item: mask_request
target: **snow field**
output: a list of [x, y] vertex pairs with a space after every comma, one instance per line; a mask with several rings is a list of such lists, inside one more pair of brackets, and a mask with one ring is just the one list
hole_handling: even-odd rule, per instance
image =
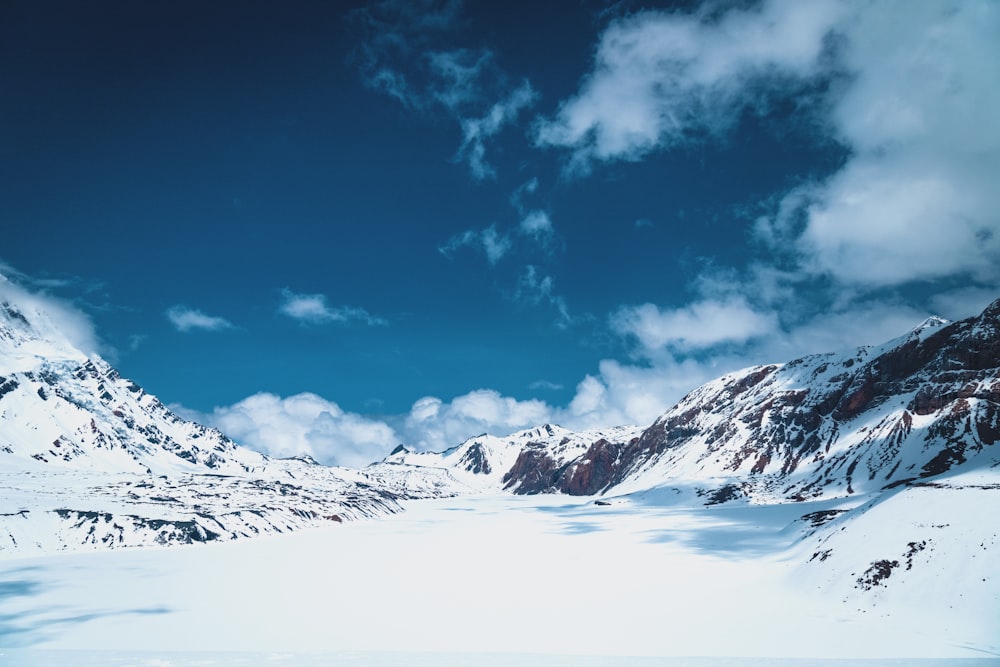
[[[947, 608], [913, 590], [902, 596], [883, 596], [877, 613], [859, 608], [860, 591], [834, 568], [803, 566], [801, 533], [788, 522], [821, 505], [702, 507], [667, 506], [640, 498], [612, 500], [610, 507], [561, 496], [472, 497], [408, 502], [403, 514], [277, 536], [217, 544], [19, 558], [0, 564], [0, 646], [77, 651], [270, 653], [395, 652], [418, 655], [447, 653], [624, 656], [923, 658], [973, 657], [998, 648], [995, 630], [983, 626], [982, 615], [1000, 612], [995, 596], [970, 601], [969, 607]], [[952, 629], [965, 626], [966, 634], [955, 639]]]

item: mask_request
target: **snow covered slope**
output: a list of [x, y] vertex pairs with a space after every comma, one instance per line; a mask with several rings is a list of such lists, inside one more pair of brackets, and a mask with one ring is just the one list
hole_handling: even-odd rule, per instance
[[848, 353], [812, 355], [783, 364], [758, 366], [731, 373], [695, 389], [647, 428], [627, 427], [576, 433], [550, 424], [501, 438], [483, 434], [441, 454], [415, 453], [401, 447], [365, 472], [395, 487], [426, 491], [430, 488], [458, 493], [505, 490], [518, 494], [555, 493], [614, 496], [668, 486], [685, 486], [705, 505], [743, 499], [766, 503], [842, 497], [891, 489], [946, 474], [1000, 466], [1000, 371], [1000, 300], [976, 317], [954, 323], [932, 317], [905, 335], [881, 345], [861, 347]]
[[51, 550], [184, 543], [280, 532], [311, 525], [397, 511], [396, 494], [375, 485], [361, 472], [323, 467], [300, 460], [274, 460], [235, 444], [222, 433], [176, 416], [154, 397], [121, 376], [102, 359], [85, 355], [71, 344], [43, 310], [0, 301], [0, 548], [6, 555], [27, 549]]
[[647, 488], [675, 478], [699, 483], [711, 501], [719, 502], [745, 496], [759, 502], [847, 496], [858, 493], [875, 492], [962, 471], [995, 468], [1000, 460], [1000, 355], [1000, 304], [998, 300], [979, 316], [951, 324], [937, 318], [929, 320], [909, 334], [881, 346], [860, 348], [848, 354], [813, 355], [781, 365], [758, 366], [730, 374], [695, 389], [620, 452], [616, 474], [608, 486], [616, 493]]

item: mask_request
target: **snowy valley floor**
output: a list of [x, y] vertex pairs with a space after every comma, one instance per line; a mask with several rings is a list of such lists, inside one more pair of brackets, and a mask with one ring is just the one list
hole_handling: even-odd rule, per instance
[[[402, 514], [272, 537], [218, 544], [13, 557], [0, 552], [0, 664], [204, 665], [423, 664], [631, 664], [599, 656], [635, 656], [634, 664], [701, 665], [800, 664], [775, 658], [868, 658], [878, 665], [915, 664], [914, 658], [936, 658], [930, 665], [991, 663], [1000, 652], [1000, 621], [995, 596], [953, 604], [936, 589], [899, 596], [855, 589], [853, 579], [831, 583], [829, 571], [814, 568], [801, 528], [789, 528], [801, 514], [833, 506], [820, 503], [765, 507], [685, 507], [637, 497], [598, 507], [591, 498], [483, 496], [409, 502]], [[716, 660], [646, 661], [642, 656], [709, 656]]]

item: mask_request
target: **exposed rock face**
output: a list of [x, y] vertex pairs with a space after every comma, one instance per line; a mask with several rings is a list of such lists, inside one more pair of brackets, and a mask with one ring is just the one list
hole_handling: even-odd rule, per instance
[[[848, 354], [813, 355], [787, 363], [754, 367], [724, 376], [693, 391], [636, 437], [594, 438], [586, 449], [570, 458], [554, 455], [551, 441], [527, 442], [503, 477], [503, 488], [519, 494], [554, 492], [582, 495], [641, 488], [664, 483], [670, 479], [705, 480], [704, 495], [712, 502], [763, 494], [798, 499], [871, 490], [941, 474], [984, 455], [990, 465], [1000, 457], [992, 447], [1000, 438], [1000, 300], [978, 317], [951, 324], [933, 317], [906, 336], [880, 346], [860, 348]], [[727, 484], [724, 479], [740, 479], [738, 487]]]
[[620, 465], [621, 454], [625, 447], [625, 443], [609, 441], [605, 438], [599, 438], [589, 446], [583, 454], [567, 463], [560, 464], [541, 443], [529, 446], [522, 451], [514, 465], [504, 477], [504, 488], [519, 494], [532, 494], [558, 492], [573, 495], [594, 495], [606, 489]]
[[992, 447], [1000, 437], [1000, 300], [987, 308], [981, 316], [950, 324], [933, 318], [905, 337], [881, 346], [860, 348], [850, 355], [814, 355], [779, 366], [757, 367], [731, 374], [696, 389], [646, 430], [638, 440], [624, 449], [610, 487], [649, 473], [699, 478], [738, 476], [751, 480], [754, 489], [797, 499], [876, 488], [939, 474], [984, 455], [990, 465], [1000, 456]]

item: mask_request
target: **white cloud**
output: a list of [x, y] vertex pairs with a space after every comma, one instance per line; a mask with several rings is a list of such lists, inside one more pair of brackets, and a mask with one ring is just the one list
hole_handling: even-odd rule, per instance
[[372, 326], [382, 326], [387, 324], [386, 320], [372, 315], [362, 308], [350, 306], [330, 307], [324, 294], [302, 294], [294, 293], [286, 288], [281, 291], [282, 301], [278, 309], [279, 313], [301, 322], [312, 324], [322, 324], [336, 322], [344, 323], [357, 321]]
[[515, 241], [519, 238], [530, 240], [530, 247], [549, 252], [555, 239], [555, 230], [550, 217], [545, 211], [533, 210], [526, 213], [518, 225], [510, 230], [500, 231], [495, 224], [479, 230], [471, 229], [452, 236], [446, 243], [438, 248], [439, 252], [450, 258], [459, 249], [467, 247], [482, 251], [490, 265], [496, 265], [515, 248]]
[[549, 216], [546, 212], [539, 210], [532, 210], [526, 214], [519, 224], [518, 229], [520, 233], [532, 239], [539, 245], [543, 247], [548, 247], [551, 243], [555, 233], [553, 225]]
[[547, 305], [556, 311], [556, 319], [555, 323], [558, 328], [567, 328], [573, 321], [566, 299], [555, 292], [553, 277], [546, 275], [542, 275], [534, 265], [527, 265], [524, 269], [519, 278], [513, 297], [513, 301], [533, 305]]
[[275, 457], [285, 457], [307, 454], [324, 464], [360, 467], [384, 457], [400, 440], [392, 428], [385, 423], [342, 410], [338, 405], [312, 393], [302, 393], [285, 398], [269, 393], [258, 393], [230, 406], [217, 408], [202, 418], [241, 444]]
[[437, 249], [449, 259], [454, 252], [463, 247], [469, 247], [481, 249], [491, 265], [495, 265], [508, 253], [512, 245], [511, 239], [507, 234], [499, 232], [494, 225], [481, 230], [468, 230], [450, 238], [447, 243]]
[[[625, 364], [609, 359], [601, 361], [597, 375], [588, 375], [577, 387], [576, 394], [567, 408], [556, 411], [555, 418], [565, 425], [580, 428], [626, 423], [647, 425], [693, 389], [726, 373], [757, 364], [786, 362], [809, 354], [842, 351], [863, 345], [881, 344], [904, 334], [922, 322], [930, 313], [903, 304], [885, 301], [874, 301], [860, 306], [852, 303], [846, 308], [811, 317], [801, 324], [779, 328], [776, 317], [767, 316], [759, 323], [763, 327], [774, 327], [765, 335], [746, 337], [741, 343], [707, 354], [694, 355], [672, 352], [669, 338], [654, 326], [641, 350], [648, 361], [643, 364]], [[683, 324], [680, 330], [686, 332], [693, 330], [688, 328], [697, 318], [696, 309], [667, 312], [667, 321], [673, 316]], [[687, 342], [710, 345], [717, 341], [707, 334], [707, 340]], [[704, 323], [715, 323], [715, 314], [705, 316]], [[657, 325], [663, 313], [656, 312], [653, 319]], [[678, 325], [670, 320], [668, 330]], [[733, 312], [740, 313], [743, 308], [736, 306]], [[724, 317], [718, 322], [728, 327]]]
[[728, 10], [720, 17], [713, 13], [715, 4], [707, 4], [696, 14], [647, 11], [612, 22], [601, 36], [593, 68], [576, 96], [563, 102], [555, 118], [539, 122], [536, 136], [539, 144], [572, 148], [575, 166], [586, 169], [593, 160], [638, 159], [651, 151], [707, 135], [724, 135], [745, 108], [763, 108], [773, 88], [781, 89], [824, 70], [824, 39], [843, 12], [843, 5], [833, 0], [811, 2], [769, 1], [749, 8]]
[[790, 96], [810, 123], [846, 148], [847, 160], [835, 173], [777, 196], [775, 210], [755, 225], [756, 237], [791, 260], [802, 277], [833, 280], [835, 286], [864, 291], [956, 276], [988, 285], [1000, 283], [1000, 194], [993, 175], [1000, 172], [1000, 125], [993, 116], [1000, 103], [1000, 82], [990, 64], [1000, 59], [1000, 5], [983, 0], [913, 3], [891, 0], [865, 2], [767, 0], [742, 9], [707, 3], [695, 13], [643, 12], [612, 22], [601, 36], [592, 70], [576, 95], [562, 103], [556, 116], [537, 125], [538, 143], [571, 149], [575, 166], [586, 169], [596, 160], [640, 159], [647, 153], [712, 136], [723, 137], [744, 112], [766, 113], [771, 102]]
[[210, 414], [199, 414], [178, 406], [170, 406], [175, 412], [218, 428], [239, 443], [272, 456], [283, 457], [307, 454], [324, 464], [358, 467], [382, 459], [399, 443], [424, 451], [443, 451], [481, 433], [504, 435], [552, 421], [556, 412], [545, 402], [538, 400], [518, 400], [493, 390], [481, 389], [458, 396], [449, 401], [430, 396], [418, 399], [407, 413], [379, 420], [344, 411], [337, 404], [312, 393], [302, 393], [284, 398], [270, 393], [258, 393], [230, 406], [218, 407]]
[[176, 305], [166, 310], [166, 316], [176, 329], [181, 332], [189, 332], [194, 330], [217, 331], [228, 329], [234, 327], [229, 321], [221, 317], [207, 315], [199, 310], [193, 309], [180, 305]]
[[550, 422], [553, 414], [552, 408], [541, 400], [530, 400], [520, 401], [491, 390], [483, 389], [470, 392], [446, 402], [436, 397], [424, 397], [414, 403], [401, 428], [409, 444], [421, 450], [441, 451], [454, 446], [469, 438], [486, 432], [502, 435]]
[[539, 181], [537, 177], [533, 177], [516, 188], [511, 194], [509, 199], [512, 206], [521, 214], [525, 214], [525, 208], [524, 201], [528, 196], [537, 193], [539, 186]]
[[[246, 445], [275, 456], [289, 456], [306, 453], [324, 463], [361, 466], [384, 457], [398, 442], [424, 451], [443, 451], [483, 432], [501, 436], [548, 422], [579, 430], [622, 424], [648, 425], [695, 387], [728, 372], [755, 364], [787, 361], [810, 353], [842, 350], [865, 344], [879, 344], [903, 334], [921, 322], [927, 314], [903, 304], [871, 301], [865, 307], [831, 311], [802, 325], [747, 340], [744, 347], [705, 357], [684, 357], [663, 349], [644, 364], [625, 364], [608, 358], [600, 362], [598, 372], [581, 379], [569, 404], [562, 408], [537, 399], [520, 400], [489, 389], [475, 390], [446, 401], [430, 395], [415, 401], [407, 413], [377, 419], [345, 412], [337, 404], [307, 392], [285, 398], [263, 392], [231, 406], [219, 408], [201, 418]], [[562, 387], [539, 381], [532, 389], [557, 389]]]
[[843, 148], [846, 161], [829, 175], [776, 194], [751, 233], [767, 252], [743, 267], [720, 268], [711, 264], [692, 283], [697, 298], [685, 306], [666, 308], [651, 304], [621, 308], [610, 317], [612, 330], [634, 342], [645, 361], [641, 366], [603, 360], [599, 372], [582, 380], [567, 413], [580, 422], [646, 421], [701, 382], [737, 368], [890, 340], [934, 313], [954, 319], [975, 314], [1000, 293], [1000, 190], [993, 181], [1000, 170], [1000, 125], [993, 116], [1000, 103], [1000, 82], [992, 65], [1000, 59], [1000, 4], [976, 0], [915, 3], [887, 0], [860, 3], [765, 0], [746, 8], [707, 2], [698, 13], [642, 12], [611, 23], [600, 39], [593, 68], [576, 95], [562, 103], [556, 116], [537, 125], [537, 142], [570, 150], [571, 165], [584, 171], [598, 161], [637, 160], [651, 152], [710, 138], [722, 138], [745, 113], [767, 114], [768, 105], [782, 97], [793, 97], [800, 117]]
[[55, 341], [64, 340], [72, 346], [86, 354], [103, 354], [113, 356], [115, 351], [100, 340], [93, 322], [88, 315], [70, 302], [42, 291], [27, 289], [18, 284], [26, 279], [29, 284], [37, 285], [39, 281], [35, 280], [0, 261], [0, 302], [9, 303], [23, 313], [40, 334]]
[[993, 111], [1000, 103], [1000, 82], [987, 64], [1000, 59], [1000, 6], [990, 2], [880, 3], [865, 5], [843, 29], [842, 57], [852, 76], [842, 95], [832, 102], [830, 120], [834, 133], [852, 151], [850, 160], [827, 180], [789, 192], [767, 226], [757, 228], [776, 243], [794, 248], [805, 272], [833, 277], [840, 284], [865, 287], [894, 286], [955, 276], [993, 284], [1000, 283], [1000, 193], [993, 176], [1000, 171], [1000, 126]]
[[563, 385], [546, 380], [538, 380], [533, 382], [529, 385], [529, 389], [535, 390], [558, 391], [563, 389]]
[[1000, 298], [1000, 285], [990, 288], [969, 286], [943, 292], [932, 297], [931, 302], [933, 314], [938, 315], [950, 320], [958, 320], [977, 315], [995, 300]]
[[663, 310], [650, 303], [622, 308], [611, 315], [610, 322], [613, 330], [623, 335], [635, 337], [644, 350], [650, 352], [668, 348], [679, 351], [691, 351], [728, 343], [743, 343], [754, 338], [774, 333], [779, 328], [776, 314], [756, 311], [742, 297], [731, 297], [723, 301], [703, 300], [678, 309]]
[[494, 137], [506, 126], [516, 121], [521, 111], [533, 105], [538, 97], [528, 81], [524, 81], [503, 99], [495, 103], [482, 117], [462, 119], [461, 124], [463, 135], [463, 141], [458, 152], [458, 158], [466, 160], [474, 177], [479, 180], [495, 177], [495, 170], [485, 159], [487, 139]]
[[577, 386], [575, 396], [566, 408], [558, 411], [554, 418], [562, 425], [576, 429], [595, 428], [625, 424], [648, 425], [686, 394], [700, 384], [733, 368], [716, 362], [698, 362], [690, 359], [681, 361], [661, 356], [655, 366], [628, 365], [609, 359], [600, 362], [598, 375], [587, 375]]

